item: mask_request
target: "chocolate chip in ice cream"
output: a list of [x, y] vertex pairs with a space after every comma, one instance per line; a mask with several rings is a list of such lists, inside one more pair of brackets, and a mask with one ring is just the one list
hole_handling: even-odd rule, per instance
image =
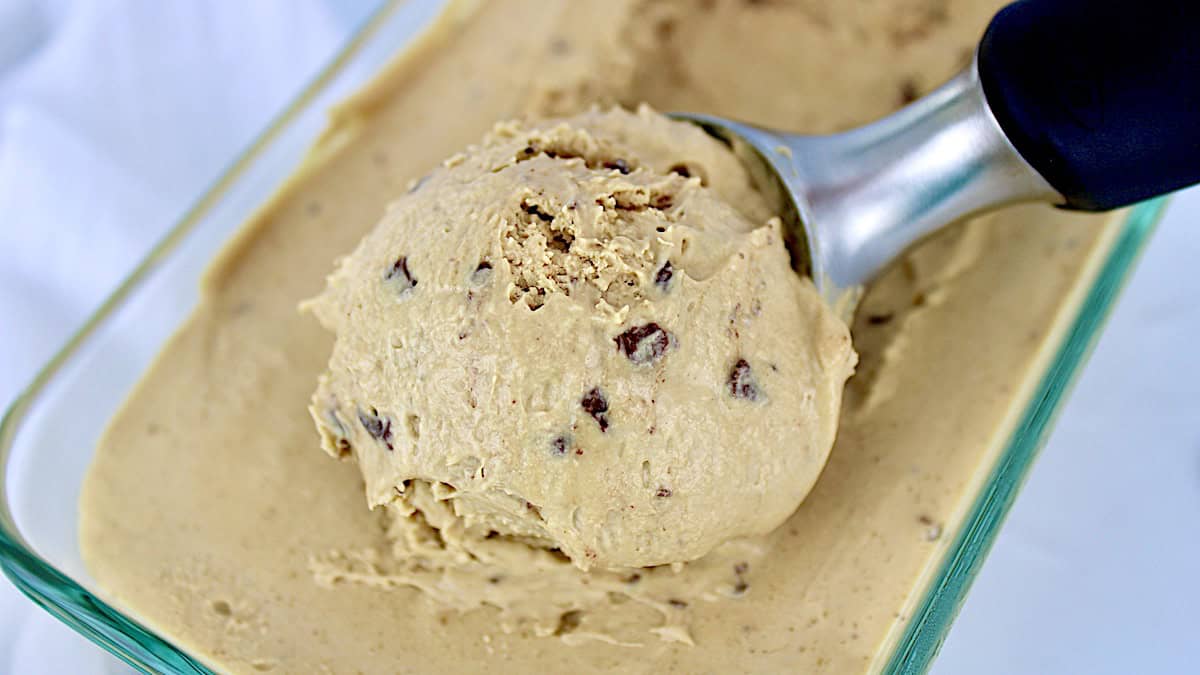
[[418, 281], [412, 274], [409, 269], [406, 256], [400, 256], [384, 275], [385, 282], [391, 283], [399, 290], [400, 294], [405, 294], [417, 285]]
[[359, 421], [370, 436], [385, 444], [388, 450], [393, 450], [394, 447], [392, 442], [393, 438], [391, 430], [391, 420], [385, 416], [380, 416], [377, 410], [373, 406], [368, 414], [359, 408], [358, 415]]
[[606, 414], [609, 408], [608, 403], [603, 393], [599, 387], [594, 387], [584, 395], [581, 401], [582, 408], [591, 416], [596, 420], [602, 432], [606, 431], [609, 425], [609, 422]]
[[655, 491], [655, 496], [659, 498], [668, 498], [672, 496], [673, 492], [670, 488], [664, 487], [660, 487]]
[[760, 396], [760, 390], [750, 365], [745, 359], [739, 359], [730, 371], [728, 378], [728, 385], [731, 395], [737, 398], [752, 401], [758, 400]]
[[522, 208], [525, 213], [536, 217], [544, 222], [552, 222], [554, 219], [553, 215], [549, 214], [544, 211], [536, 204], [526, 202], [522, 202]]
[[566, 455], [571, 444], [571, 440], [568, 436], [560, 435], [553, 438], [550, 443], [550, 450], [552, 455], [560, 457]]
[[668, 289], [673, 276], [673, 267], [668, 259], [656, 273], [654, 281], [655, 285], [664, 292]]
[[603, 163], [604, 168], [617, 170], [622, 174], [628, 174], [631, 169], [626, 159], [618, 158]]
[[648, 365], [662, 358], [673, 343], [673, 336], [655, 322], [632, 327], [614, 338], [618, 350], [625, 354], [630, 361], [637, 365]]

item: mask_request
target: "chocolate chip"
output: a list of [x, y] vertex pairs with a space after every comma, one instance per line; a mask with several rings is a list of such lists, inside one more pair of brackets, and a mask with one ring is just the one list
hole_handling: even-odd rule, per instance
[[867, 316], [867, 322], [871, 325], [883, 325], [889, 323], [894, 318], [894, 314], [890, 312], [886, 313], [880, 314], [872, 314]]
[[672, 496], [673, 492], [670, 488], [664, 487], [660, 487], [655, 491], [655, 496], [659, 498], [668, 498]]
[[907, 105], [915, 101], [919, 98], [919, 91], [917, 83], [911, 79], [907, 79], [902, 82], [900, 89], [900, 99], [901, 105]]
[[395, 262], [389, 270], [385, 273], [384, 280], [395, 284], [402, 295], [416, 286], [418, 282], [409, 270], [406, 256], [401, 256]]
[[662, 210], [670, 208], [673, 204], [673, 199], [671, 195], [667, 194], [660, 194], [654, 196], [651, 200], [651, 205], [653, 208]]
[[632, 327], [614, 338], [618, 350], [625, 354], [630, 361], [637, 365], [647, 365], [661, 359], [674, 342], [672, 335], [665, 330], [656, 323], [649, 323]]
[[594, 387], [583, 396], [581, 403], [582, 408], [591, 416], [596, 420], [602, 432], [606, 431], [609, 425], [609, 422], [606, 414], [609, 408], [608, 403], [603, 393], [599, 387]]
[[735, 564], [733, 568], [735, 573], [740, 576], [745, 574], [748, 570], [749, 566], [747, 562], [740, 562]]
[[675, 608], [680, 609], [684, 609], [688, 607], [688, 602], [678, 599], [672, 598], [667, 601], [669, 605]]
[[565, 253], [570, 251], [574, 237], [568, 234], [561, 232], [555, 232], [547, 243], [553, 249]]
[[756, 380], [749, 364], [745, 359], [739, 359], [729, 373], [728, 384], [731, 395], [737, 398], [753, 401], [758, 400], [760, 393]]
[[639, 582], [642, 578], [641, 574], [635, 572], [630, 575], [624, 579], [625, 583], [630, 584], [634, 584]]
[[673, 276], [673, 268], [670, 261], [668, 259], [656, 273], [654, 281], [655, 285], [665, 292], [669, 288], [670, 282]]
[[669, 171], [676, 174], [686, 178], [691, 177], [691, 172], [686, 164], [677, 164], [670, 167]]
[[554, 635], [564, 635], [572, 632], [578, 629], [581, 623], [583, 615], [582, 611], [576, 610], [572, 610], [564, 612], [560, 615], [558, 624], [554, 631]]
[[552, 222], [555, 218], [550, 214], [544, 212], [538, 205], [526, 202], [522, 202], [522, 208], [525, 213], [535, 216], [544, 222]]
[[379, 441], [383, 442], [389, 451], [394, 449], [392, 442], [393, 438], [391, 430], [391, 420], [385, 416], [381, 417], [376, 409], [372, 406], [370, 413], [366, 413], [360, 409], [358, 411], [358, 418], [360, 422], [369, 435]]
[[571, 443], [570, 439], [568, 437], [559, 435], [552, 439], [550, 443], [550, 447], [551, 453], [555, 456], [565, 456]]
[[626, 160], [622, 158], [618, 158], [613, 160], [605, 162], [603, 165], [604, 168], [617, 170], [622, 174], [627, 174], [630, 172], [630, 168]]
[[734, 592], [739, 595], [744, 594], [748, 590], [749, 586], [747, 582], [739, 580], [733, 587]]

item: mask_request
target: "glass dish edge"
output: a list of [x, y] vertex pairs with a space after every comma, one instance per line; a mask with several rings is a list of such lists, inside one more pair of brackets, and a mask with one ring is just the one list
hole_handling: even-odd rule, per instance
[[1161, 197], [1133, 205], [1121, 223], [1119, 232], [1077, 310], [1049, 364], [1033, 392], [979, 494], [973, 500], [951, 546], [942, 559], [882, 672], [890, 674], [913, 675], [926, 672], [936, 657], [965, 598], [1054, 423], [1063, 403], [1088, 359], [1117, 300], [1168, 203], [1170, 197]]

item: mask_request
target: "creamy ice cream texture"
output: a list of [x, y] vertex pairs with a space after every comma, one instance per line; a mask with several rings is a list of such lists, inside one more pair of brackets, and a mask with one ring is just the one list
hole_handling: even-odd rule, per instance
[[[443, 487], [415, 480], [404, 503], [365, 509], [359, 467], [318, 453], [307, 404], [330, 356], [334, 337], [295, 305], [320, 293], [333, 256], [351, 251], [411, 180], [484, 135], [498, 119], [578, 114], [592, 105], [652, 103], [659, 110], [692, 110], [799, 132], [823, 133], [863, 124], [928, 91], [965, 64], [1001, 0], [865, 0], [861, 2], [743, 2], [739, 0], [496, 0], [455, 4], [428, 36], [337, 110], [315, 153], [209, 266], [195, 309], [122, 405], [99, 444], [80, 496], [80, 546], [88, 569], [106, 600], [216, 671], [236, 673], [421, 671], [464, 673], [872, 672], [884, 667], [948, 552], [953, 552], [965, 517], [1003, 455], [1005, 444], [1122, 230], [1116, 221], [1037, 207], [1009, 209], [947, 229], [919, 245], [869, 287], [854, 322], [854, 341], [860, 360], [844, 394], [836, 446], [811, 493], [786, 522], [765, 536], [737, 539], [690, 563], [632, 570], [580, 572], [565, 555], [506, 536], [480, 539], [466, 531]], [[723, 201], [745, 211], [747, 202], [719, 189], [724, 174], [696, 168]], [[420, 291], [434, 282], [414, 248], [405, 262]], [[747, 358], [770, 401], [778, 402], [776, 386]], [[389, 419], [393, 445], [404, 438], [403, 416]], [[610, 431], [623, 414], [608, 398]], [[544, 361], [569, 350], [546, 348]]]
[[834, 441], [843, 386], [857, 361], [847, 328], [822, 304], [811, 282], [792, 271], [778, 219], [732, 153], [702, 130], [643, 109], [595, 111], [560, 120], [498, 124], [482, 143], [450, 158], [391, 205], [382, 220], [336, 268], [324, 293], [307, 305], [336, 339], [328, 371], [322, 377], [311, 408], [327, 452], [359, 463], [370, 507], [384, 506], [396, 520], [420, 523], [425, 536], [453, 540], [465, 555], [495, 539], [561, 552], [581, 569], [618, 569], [696, 560], [730, 539], [767, 533], [789, 516], [813, 486]]

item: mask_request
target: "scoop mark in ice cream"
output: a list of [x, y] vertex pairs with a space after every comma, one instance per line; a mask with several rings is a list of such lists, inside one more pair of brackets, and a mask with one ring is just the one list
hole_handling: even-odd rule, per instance
[[632, 327], [614, 338], [618, 350], [625, 354], [630, 361], [637, 365], [648, 365], [662, 358], [673, 343], [673, 336], [653, 321], [639, 326]]
[[670, 261], [668, 259], [656, 273], [654, 281], [655, 285], [664, 292], [668, 290], [673, 274], [673, 268]]
[[385, 416], [381, 417], [376, 409], [373, 406], [368, 414], [359, 408], [358, 413], [359, 421], [370, 436], [383, 443], [389, 451], [395, 450], [392, 442], [393, 438], [391, 427], [391, 420]]
[[730, 371], [728, 379], [728, 385], [730, 392], [733, 397], [751, 401], [758, 401], [760, 394], [760, 389], [750, 365], [745, 359], [739, 359]]
[[585, 394], [581, 400], [581, 406], [586, 412], [596, 420], [602, 432], [606, 432], [609, 422], [606, 414], [609, 408], [608, 403], [603, 393], [599, 387], [595, 387]]
[[392, 282], [398, 289], [401, 294], [405, 294], [417, 285], [418, 281], [409, 270], [406, 256], [400, 256], [393, 264], [391, 268], [385, 273], [384, 280], [387, 282]]

